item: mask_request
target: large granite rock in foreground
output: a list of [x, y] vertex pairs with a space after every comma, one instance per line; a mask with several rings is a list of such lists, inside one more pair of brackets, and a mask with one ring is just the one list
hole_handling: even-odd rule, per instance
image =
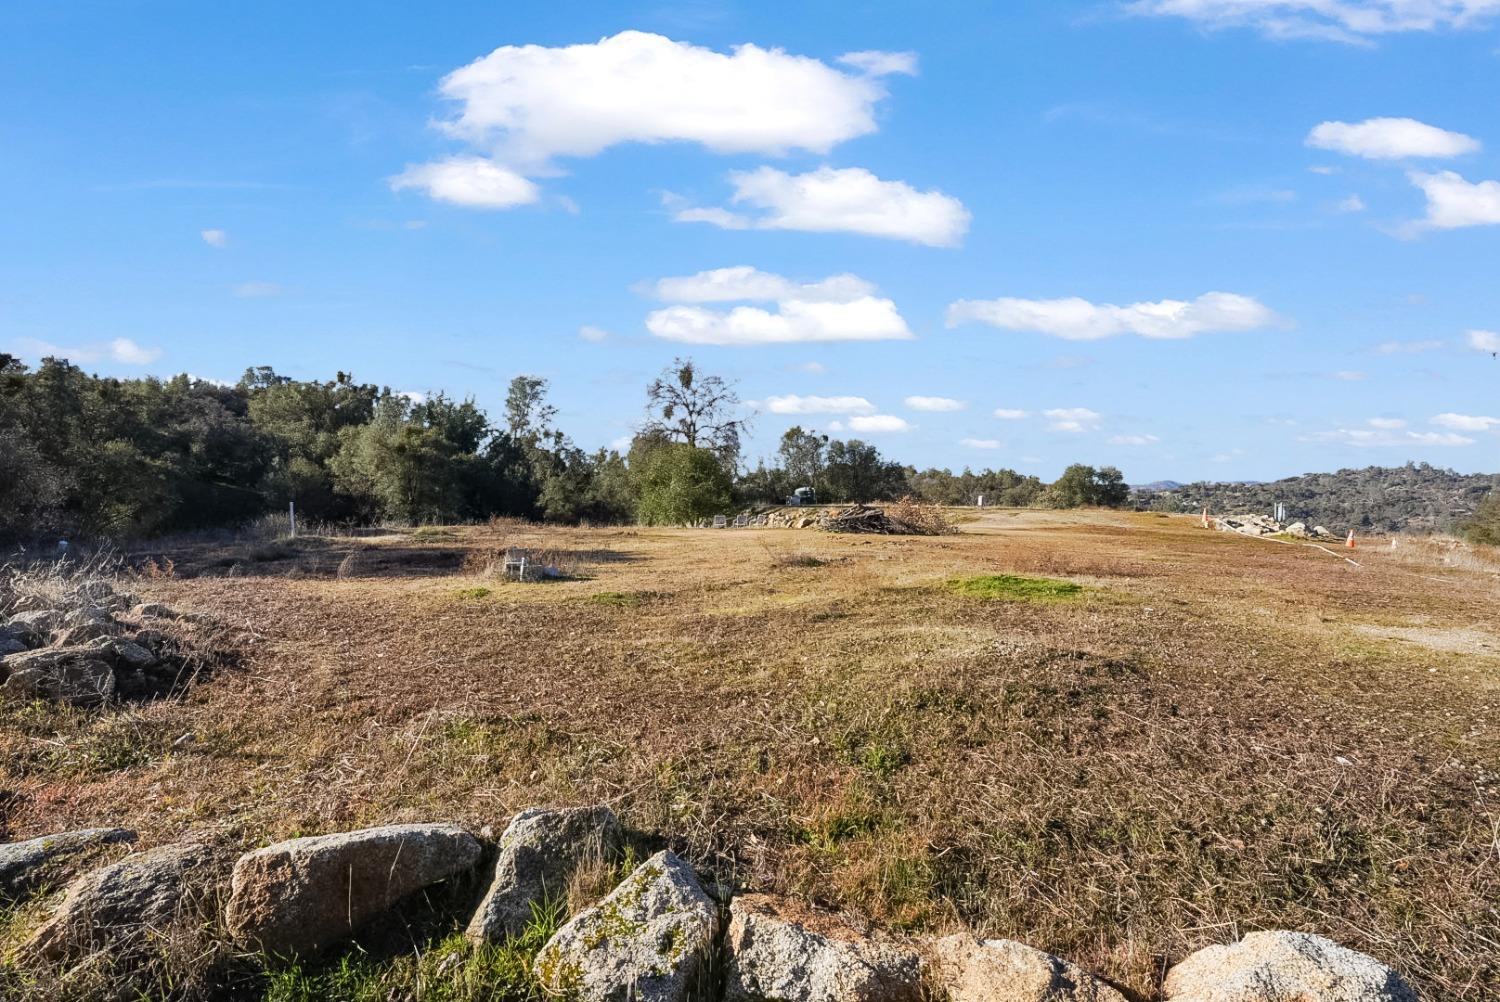
[[17, 699], [43, 699], [67, 702], [82, 706], [92, 706], [108, 702], [115, 692], [115, 676], [113, 667], [101, 657], [100, 652], [87, 646], [74, 646], [42, 649], [12, 654], [5, 658], [3, 668], [6, 675], [0, 691]]
[[1127, 1002], [1119, 992], [1066, 960], [1011, 940], [977, 940], [970, 935], [960, 934], [941, 939], [933, 947], [934, 975], [952, 1002], [1109, 1002]]
[[727, 940], [728, 964], [724, 1002], [917, 1002], [921, 996], [921, 961], [918, 954], [893, 942], [868, 937], [835, 917], [765, 895], [746, 895], [733, 899]]
[[571, 919], [538, 953], [532, 969], [545, 990], [565, 997], [593, 1002], [683, 1002], [700, 994], [719, 925], [718, 909], [700, 885], [691, 867], [670, 851], [663, 851], [648, 859], [600, 903]]
[[153, 936], [164, 936], [176, 923], [198, 921], [197, 906], [210, 888], [211, 849], [201, 845], [164, 847], [132, 855], [117, 863], [79, 877], [70, 886], [52, 916], [22, 948], [22, 954], [56, 962], [77, 959], [102, 949], [114, 954], [131, 953], [148, 945]]
[[293, 839], [245, 854], [235, 864], [226, 920], [230, 933], [238, 940], [268, 953], [285, 956], [313, 952], [346, 936], [411, 893], [474, 867], [482, 851], [476, 839], [458, 826], [439, 824], [386, 825], [349, 833]]
[[469, 924], [465, 935], [473, 942], [500, 942], [521, 932], [532, 919], [534, 908], [565, 896], [570, 879], [580, 865], [593, 861], [614, 859], [621, 845], [621, 830], [615, 815], [607, 806], [553, 810], [527, 809], [516, 816], [501, 835], [491, 883]]
[[124, 844], [135, 840], [136, 832], [117, 828], [95, 828], [48, 835], [20, 842], [0, 845], [0, 901], [13, 900], [20, 898], [57, 873], [57, 867], [68, 860], [104, 846]]
[[1168, 972], [1163, 993], [1167, 1002], [1417, 1002], [1417, 995], [1397, 973], [1372, 958], [1343, 947], [1323, 937], [1305, 933], [1278, 931], [1250, 933], [1236, 944], [1207, 947], [1191, 955]]

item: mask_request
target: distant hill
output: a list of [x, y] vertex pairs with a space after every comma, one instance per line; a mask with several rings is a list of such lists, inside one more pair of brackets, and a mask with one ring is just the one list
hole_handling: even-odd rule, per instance
[[1308, 474], [1265, 483], [1202, 482], [1183, 485], [1168, 481], [1132, 489], [1132, 500], [1139, 509], [1197, 512], [1206, 507], [1214, 514], [1253, 513], [1272, 514], [1277, 503], [1285, 504], [1289, 520], [1319, 524], [1339, 533], [1351, 528], [1384, 531], [1451, 531], [1470, 517], [1481, 500], [1492, 491], [1500, 491], [1500, 474], [1463, 475], [1422, 463], [1396, 467], [1370, 467]]
[[1130, 490], [1140, 492], [1158, 492], [1178, 489], [1185, 486], [1177, 481], [1167, 480], [1161, 480], [1142, 485], [1132, 485]]

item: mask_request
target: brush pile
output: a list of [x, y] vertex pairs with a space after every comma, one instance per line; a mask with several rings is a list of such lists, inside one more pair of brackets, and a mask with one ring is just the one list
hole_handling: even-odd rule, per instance
[[829, 512], [819, 521], [819, 527], [829, 532], [892, 535], [942, 535], [955, 532], [956, 528], [939, 508], [906, 497], [887, 506], [879, 507], [856, 504]]

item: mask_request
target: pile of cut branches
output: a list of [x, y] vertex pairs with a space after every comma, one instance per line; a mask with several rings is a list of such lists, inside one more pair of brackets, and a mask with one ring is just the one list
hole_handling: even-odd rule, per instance
[[924, 504], [910, 497], [905, 497], [887, 506], [879, 507], [856, 504], [828, 513], [820, 520], [819, 527], [829, 532], [897, 535], [942, 535], [957, 531], [955, 526], [937, 506]]

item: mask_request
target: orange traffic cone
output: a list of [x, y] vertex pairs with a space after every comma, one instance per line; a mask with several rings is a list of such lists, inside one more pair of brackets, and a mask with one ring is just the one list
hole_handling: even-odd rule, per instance
[[1346, 542], [1346, 547], [1352, 549], [1356, 548], [1354, 531], [1351, 529], [1348, 534]]

